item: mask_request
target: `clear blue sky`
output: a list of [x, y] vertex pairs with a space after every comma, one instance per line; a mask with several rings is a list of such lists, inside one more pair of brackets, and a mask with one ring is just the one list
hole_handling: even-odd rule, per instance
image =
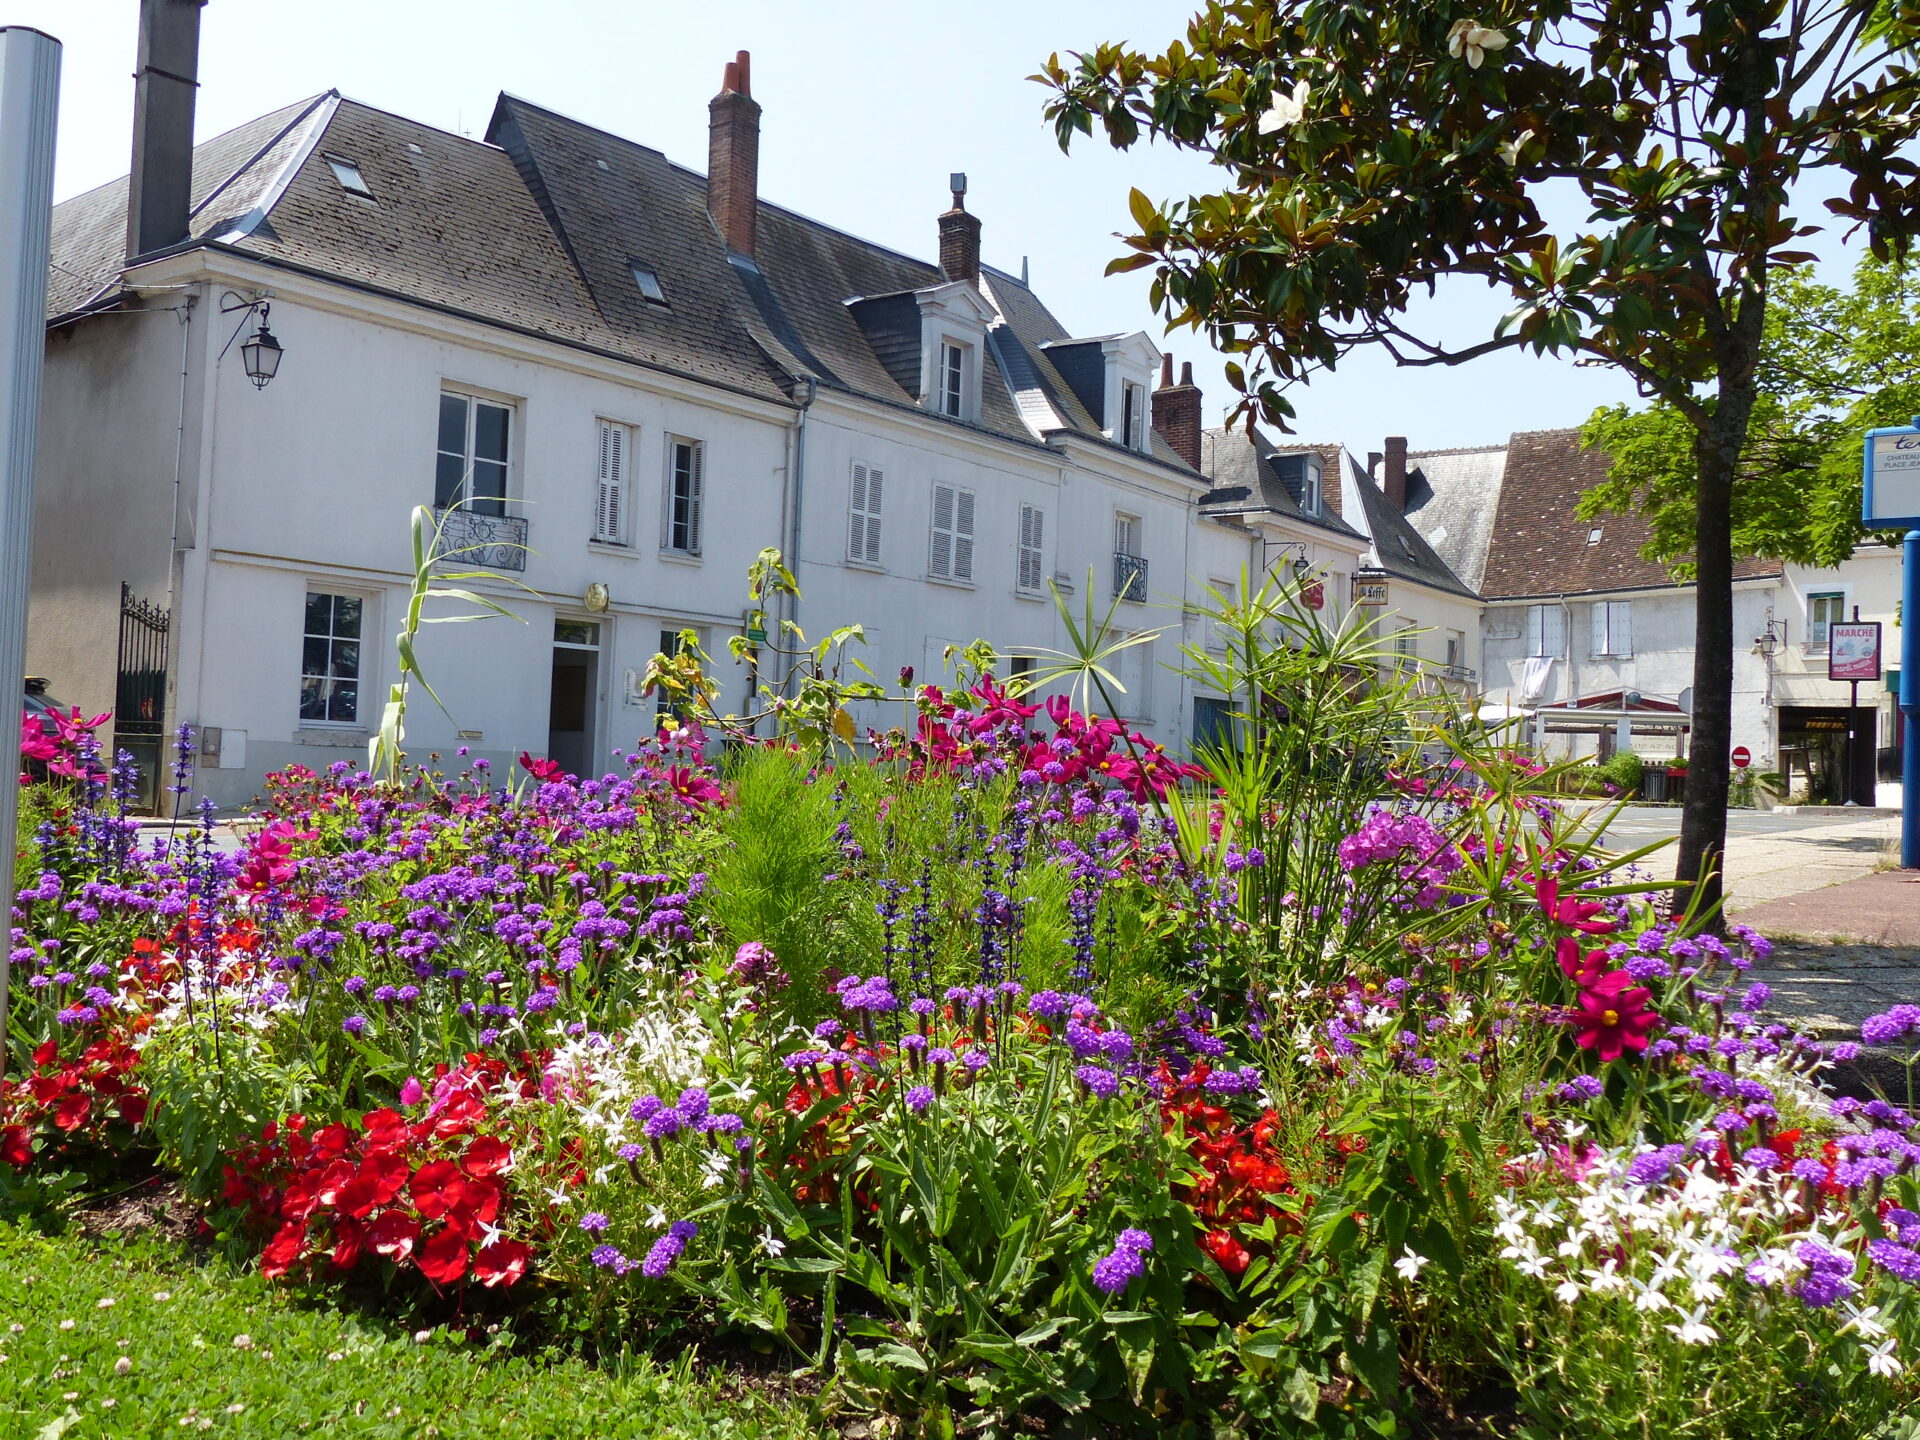
[[[765, 198], [930, 260], [949, 171], [967, 171], [987, 262], [1016, 272], [1029, 256], [1034, 287], [1070, 330], [1084, 335], [1141, 328], [1195, 366], [1215, 424], [1229, 394], [1217, 358], [1187, 332], [1166, 338], [1147, 305], [1145, 273], [1105, 278], [1132, 185], [1159, 199], [1211, 185], [1199, 158], [1160, 150], [1121, 155], [1089, 143], [1062, 157], [1042, 117], [1043, 89], [1027, 80], [1048, 54], [1120, 39], [1157, 49], [1182, 32], [1192, 5], [1138, 0], [981, 0], [958, 6], [852, 0], [703, 2], [699, 0], [326, 0], [211, 0], [203, 13], [199, 132], [203, 139], [286, 102], [333, 86], [352, 97], [440, 127], [480, 133], [502, 88], [661, 150], [678, 162], [705, 169], [707, 105], [734, 50], [752, 51], [754, 93], [764, 106], [760, 183]], [[1632, 399], [1631, 387], [1612, 372], [1510, 354], [1456, 368], [1397, 371], [1382, 355], [1362, 355], [1295, 395], [1299, 434], [1367, 451], [1386, 433], [1405, 433], [1416, 450], [1501, 440], [1511, 431], [1577, 424], [1598, 404]], [[0, 0], [0, 22], [39, 27], [65, 42], [57, 197], [80, 193], [127, 170], [137, 9], [135, 0]], [[1430, 329], [1459, 344], [1486, 337], [1502, 307], [1487, 290], [1464, 285], [1425, 305]]]

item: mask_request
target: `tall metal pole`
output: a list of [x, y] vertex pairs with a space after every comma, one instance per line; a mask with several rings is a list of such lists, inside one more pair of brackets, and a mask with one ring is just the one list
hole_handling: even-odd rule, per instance
[[1901, 866], [1907, 869], [1920, 868], [1920, 529], [1909, 530], [1904, 537], [1901, 624], [1901, 667], [1898, 698], [1902, 722], [1902, 785]]
[[[61, 42], [24, 27], [0, 27], [0, 907], [12, 909], [18, 813], [19, 734], [24, 683], [33, 487], [43, 357], [56, 119]], [[0, 943], [0, 1076], [8, 1069], [7, 1014], [10, 943]]]

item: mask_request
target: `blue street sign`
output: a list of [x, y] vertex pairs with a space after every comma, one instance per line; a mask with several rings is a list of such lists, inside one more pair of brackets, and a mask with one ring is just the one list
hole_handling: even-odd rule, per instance
[[1903, 722], [1901, 864], [1905, 869], [1920, 869], [1920, 617], [1920, 543], [1920, 415], [1908, 426], [1870, 430], [1865, 440], [1862, 519], [1872, 529], [1905, 528], [1901, 621], [1902, 642], [1899, 687], [1899, 707]]

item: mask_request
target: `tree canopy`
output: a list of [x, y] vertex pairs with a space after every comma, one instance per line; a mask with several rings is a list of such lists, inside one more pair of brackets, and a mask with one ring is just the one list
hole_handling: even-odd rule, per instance
[[[1159, 56], [1108, 43], [1043, 66], [1050, 115], [1063, 148], [1096, 127], [1122, 149], [1149, 137], [1205, 154], [1223, 174], [1215, 192], [1159, 203], [1135, 191], [1122, 269], [1155, 266], [1152, 297], [1170, 325], [1198, 328], [1233, 357], [1227, 376], [1268, 419], [1285, 424], [1288, 385], [1362, 345], [1378, 345], [1406, 366], [1457, 364], [1505, 347], [1558, 353], [1617, 367], [1693, 431], [1693, 573], [1697, 590], [1692, 763], [1677, 866], [1682, 891], [1709, 904], [1718, 898], [1731, 744], [1733, 488], [1761, 391], [1759, 369], [1773, 282], [1812, 258], [1803, 241], [1816, 227], [1791, 213], [1809, 172], [1838, 170], [1847, 184], [1826, 209], [1868, 232], [1876, 251], [1899, 254], [1920, 224], [1920, 171], [1902, 150], [1920, 131], [1920, 80], [1905, 57], [1920, 37], [1920, 0], [1536, 0], [1235, 0], [1207, 5]], [[1462, 276], [1505, 291], [1512, 304], [1490, 337], [1462, 345], [1414, 329], [1408, 308], [1420, 292]]]
[[[1821, 566], [1839, 565], [1861, 542], [1875, 537], [1861, 522], [1862, 436], [1871, 427], [1907, 424], [1920, 410], [1920, 280], [1910, 268], [1868, 255], [1860, 260], [1851, 289], [1820, 283], [1808, 268], [1788, 273], [1777, 283], [1765, 326], [1756, 378], [1758, 393], [1732, 491], [1732, 534], [1735, 553]], [[1646, 557], [1671, 565], [1680, 576], [1690, 574], [1696, 499], [1692, 425], [1667, 404], [1616, 406], [1598, 409], [1583, 428], [1583, 442], [1610, 456], [1609, 479], [1584, 495], [1578, 511], [1584, 520], [1609, 512], [1643, 514], [1652, 524]], [[1877, 537], [1897, 544], [1897, 531]]]

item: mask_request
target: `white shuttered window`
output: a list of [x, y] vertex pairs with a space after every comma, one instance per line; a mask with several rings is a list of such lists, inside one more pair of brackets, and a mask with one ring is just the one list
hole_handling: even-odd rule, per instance
[[931, 533], [930, 574], [935, 578], [965, 581], [973, 579], [974, 518], [975, 496], [972, 490], [936, 483], [933, 487], [933, 509]]
[[1566, 654], [1566, 619], [1564, 611], [1558, 604], [1530, 606], [1527, 613], [1527, 637], [1529, 646], [1528, 655], [1561, 657]]
[[628, 503], [627, 481], [630, 434], [629, 427], [601, 419], [598, 423], [597, 476], [594, 529], [594, 540], [617, 545], [625, 545]]
[[1631, 631], [1631, 602], [1595, 602], [1592, 606], [1592, 655], [1596, 657], [1630, 657], [1633, 653]]
[[1042, 586], [1044, 575], [1043, 563], [1044, 545], [1044, 512], [1036, 507], [1023, 504], [1020, 508], [1017, 586], [1021, 591], [1038, 592]]
[[884, 477], [882, 469], [857, 461], [852, 465], [852, 479], [848, 557], [852, 561], [877, 565], [880, 561], [881, 519]]
[[667, 445], [667, 478], [662, 542], [665, 549], [697, 557], [701, 552], [702, 516], [704, 502], [704, 445], [702, 441], [670, 436]]

